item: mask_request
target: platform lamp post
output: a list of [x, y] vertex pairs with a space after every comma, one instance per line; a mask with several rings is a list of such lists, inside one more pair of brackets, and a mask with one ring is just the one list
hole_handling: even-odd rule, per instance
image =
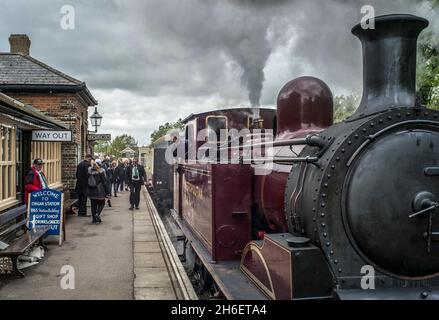
[[100, 127], [102, 123], [102, 119], [103, 117], [98, 113], [97, 108], [98, 107], [95, 107], [95, 111], [93, 115], [90, 118], [92, 126], [95, 127], [95, 133], [99, 132], [98, 131], [99, 126]]
[[[98, 132], [98, 128], [101, 126], [103, 117], [98, 113], [97, 108], [96, 106], [93, 114], [90, 118], [91, 124], [95, 129], [94, 133], [96, 133]], [[94, 147], [96, 143], [95, 141], [91, 142], [90, 141], [91, 149], [91, 154], [94, 154]], [[88, 133], [92, 133], [94, 132], [90, 132]]]

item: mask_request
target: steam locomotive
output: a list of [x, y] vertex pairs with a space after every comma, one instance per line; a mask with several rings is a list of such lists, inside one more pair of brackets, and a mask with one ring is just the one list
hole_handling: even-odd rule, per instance
[[[410, 15], [388, 15], [375, 18], [375, 29], [363, 29], [359, 24], [351, 31], [362, 41], [364, 82], [363, 98], [356, 113], [341, 123], [333, 125], [333, 96], [327, 85], [321, 80], [311, 77], [302, 77], [289, 82], [280, 92], [277, 103], [277, 110], [261, 109], [256, 117], [252, 109], [228, 109], [193, 115], [186, 119], [185, 142], [194, 141], [201, 130], [238, 129], [255, 127], [276, 132], [275, 139], [270, 145], [272, 169], [269, 174], [255, 175], [266, 164], [222, 163], [201, 163], [181, 158], [175, 166], [172, 215], [184, 235], [185, 255], [202, 290], [212, 295], [233, 299], [435, 299], [439, 298], [439, 219], [436, 215], [439, 204], [439, 112], [423, 107], [416, 98], [416, 56], [418, 35], [430, 24], [425, 19]], [[231, 151], [230, 141], [213, 141]], [[250, 143], [264, 145], [264, 139]], [[201, 147], [198, 141], [194, 143], [197, 150]]]

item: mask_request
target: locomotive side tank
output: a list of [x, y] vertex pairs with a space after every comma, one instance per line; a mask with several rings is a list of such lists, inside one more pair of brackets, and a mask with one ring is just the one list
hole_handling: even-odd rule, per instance
[[[207, 249], [211, 261], [218, 261], [239, 260], [243, 249], [248, 242], [252, 240], [252, 220], [251, 212], [252, 196], [251, 192], [252, 174], [250, 165], [234, 164], [221, 164], [216, 161], [205, 163], [192, 159], [187, 159], [178, 164], [174, 174], [174, 199], [176, 199], [173, 212], [178, 218], [182, 228], [186, 228], [191, 237], [187, 236], [202, 244], [203, 248]], [[207, 143], [217, 144], [220, 130], [241, 130], [250, 126], [253, 113], [249, 108], [219, 110], [190, 116], [183, 121], [186, 125], [186, 135], [185, 139], [188, 143], [188, 149], [195, 148], [197, 152]], [[264, 129], [272, 129], [275, 109], [259, 109], [260, 121]], [[212, 138], [209, 134], [203, 142], [196, 138], [203, 129], [216, 133]]]

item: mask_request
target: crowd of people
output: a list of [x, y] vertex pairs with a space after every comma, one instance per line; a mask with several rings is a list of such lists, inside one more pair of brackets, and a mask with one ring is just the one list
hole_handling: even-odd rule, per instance
[[147, 183], [147, 179], [146, 172], [143, 166], [138, 163], [138, 159], [128, 160], [123, 162], [120, 160], [114, 160], [109, 157], [105, 157], [105, 159], [96, 159], [91, 155], [87, 155], [85, 159], [78, 165], [76, 173], [77, 182], [76, 185], [76, 192], [78, 196], [78, 215], [81, 217], [87, 217], [87, 202], [90, 198], [92, 218], [92, 223], [97, 224], [102, 223], [101, 214], [106, 204], [111, 207], [111, 198], [119, 196], [117, 192], [130, 191], [130, 210], [139, 209], [141, 188]]
[[[138, 159], [128, 160], [124, 161], [118, 160], [114, 160], [106, 156], [104, 160], [96, 159], [91, 155], [87, 155], [85, 159], [77, 166], [76, 175], [76, 191], [78, 198], [78, 216], [83, 217], [88, 217], [87, 212], [87, 202], [90, 198], [92, 218], [92, 223], [97, 224], [102, 223], [101, 214], [106, 204], [111, 208], [111, 197], [117, 197], [119, 192], [130, 191], [130, 210], [139, 210], [140, 201], [140, 197], [142, 186], [147, 184], [147, 176], [144, 167], [138, 163]], [[31, 168], [24, 179], [25, 201], [27, 203], [29, 194], [36, 191], [49, 188], [46, 176], [43, 171], [44, 163], [42, 159], [35, 159]]]

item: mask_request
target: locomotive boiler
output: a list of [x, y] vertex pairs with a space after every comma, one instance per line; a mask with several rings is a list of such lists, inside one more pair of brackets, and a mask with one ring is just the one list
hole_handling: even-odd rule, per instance
[[[174, 216], [189, 242], [199, 279], [204, 279], [204, 287], [215, 282], [215, 290], [230, 299], [314, 299], [329, 298], [346, 299], [379, 298], [402, 299], [439, 299], [439, 222], [437, 217], [439, 186], [439, 112], [423, 107], [416, 98], [416, 57], [418, 36], [428, 25], [428, 20], [410, 15], [389, 15], [375, 18], [375, 29], [364, 29], [358, 24], [352, 31], [362, 42], [364, 83], [363, 97], [357, 112], [342, 123], [333, 125], [333, 106], [331, 90], [321, 80], [310, 77], [302, 77], [287, 84], [280, 92], [275, 117], [267, 110], [262, 127], [275, 130], [276, 138], [269, 148], [273, 148], [272, 171], [265, 175], [254, 175], [259, 166], [242, 164], [200, 164], [183, 161], [176, 166], [174, 189]], [[208, 127], [210, 118], [215, 124], [246, 123], [228, 112], [220, 122], [206, 114], [192, 117], [186, 130], [187, 139], [202, 126]], [[189, 127], [198, 123], [197, 130]]]

